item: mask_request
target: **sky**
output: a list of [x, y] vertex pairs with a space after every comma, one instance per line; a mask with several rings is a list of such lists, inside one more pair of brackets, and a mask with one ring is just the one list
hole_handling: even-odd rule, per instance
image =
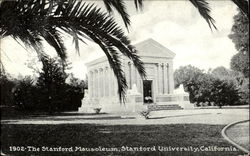
[[[206, 70], [220, 66], [230, 68], [230, 60], [233, 55], [237, 53], [233, 43], [228, 37], [231, 31], [231, 28], [233, 24], [233, 17], [237, 12], [237, 8], [232, 2], [227, 0], [214, 1], [209, 1], [211, 10], [211, 16], [215, 19], [218, 30], [211, 30], [206, 22], [190, 2], [182, 0], [176, 1], [172, 0], [160, 1], [145, 1], [142, 11], [136, 11], [134, 4], [130, 1], [126, 1], [127, 8], [130, 15], [131, 25], [128, 33], [120, 17], [117, 13], [112, 14], [116, 20], [126, 33], [132, 42], [134, 44], [152, 37], [155, 40], [175, 53], [176, 55], [174, 59], [174, 69], [190, 64], [199, 68]], [[2, 39], [0, 43], [1, 51], [1, 59], [4, 65], [6, 71], [14, 77], [18, 77], [18, 75], [31, 75], [36, 76], [30, 67], [37, 69], [41, 68], [41, 63], [39, 63], [35, 52], [22, 46], [10, 37], [7, 37]], [[81, 79], [85, 78], [87, 69], [85, 63], [105, 55], [95, 43], [87, 40], [87, 44], [81, 43], [80, 46], [80, 53], [78, 54], [74, 48], [74, 45], [70, 36], [64, 36], [64, 39], [68, 54], [68, 61], [72, 63], [70, 72], [72, 72], [74, 76]], [[54, 57], [56, 56], [56, 51], [44, 42], [44, 51]], [[102, 2], [89, 1], [89, 3], [93, 3], [103, 8]]]

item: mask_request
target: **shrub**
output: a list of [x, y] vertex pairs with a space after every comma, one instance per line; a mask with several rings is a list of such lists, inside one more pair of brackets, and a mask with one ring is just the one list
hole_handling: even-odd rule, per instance
[[238, 90], [234, 84], [229, 82], [217, 79], [216, 79], [213, 84], [213, 88], [211, 90], [211, 98], [213, 102], [220, 107], [224, 105], [234, 105], [239, 104], [239, 100], [240, 98]]
[[13, 106], [14, 104], [14, 99], [13, 92], [12, 94], [14, 88], [16, 85], [16, 81], [13, 80], [7, 77], [8, 76], [1, 73], [0, 76], [0, 86], [1, 92], [0, 105], [3, 106]]
[[44, 56], [42, 59], [43, 66], [42, 70], [39, 74], [37, 82], [34, 86], [32, 78], [25, 78], [24, 80], [20, 81], [14, 92], [16, 105], [22, 110], [29, 111], [40, 111], [54, 113], [52, 112], [69, 111], [77, 111], [81, 104], [81, 100], [84, 95], [83, 90], [83, 86], [84, 82], [74, 78], [74, 84], [73, 81], [69, 84], [66, 83], [66, 78], [69, 76], [64, 72], [65, 66], [64, 66], [54, 59], [49, 58], [48, 56]]
[[13, 92], [14, 96], [14, 100], [15, 104], [19, 109], [24, 110], [29, 110], [29, 111], [37, 109], [38, 108], [34, 107], [37, 103], [36, 98], [37, 100], [36, 95], [37, 91], [34, 85], [33, 84], [33, 80], [29, 77], [25, 77], [24, 79], [19, 81]]
[[181, 84], [183, 84], [185, 91], [189, 92], [190, 103], [196, 103], [197, 106], [201, 106], [201, 103], [209, 102], [208, 103], [209, 106], [212, 102], [221, 107], [223, 105], [235, 105], [247, 103], [249, 99], [249, 85], [242, 87], [241, 83], [242, 77], [239, 73], [229, 70], [223, 67], [219, 67], [207, 73], [195, 67], [190, 65], [181, 67], [175, 71], [174, 75], [176, 88]]
[[243, 104], [249, 104], [249, 79], [247, 78], [244, 80], [243, 80], [242, 84], [239, 88], [240, 103], [241, 102]]
[[141, 115], [146, 119], [149, 119], [150, 113], [150, 111], [148, 110], [144, 110], [146, 111], [141, 111], [140, 114]]
[[102, 108], [94, 108], [95, 113], [98, 114], [100, 113], [101, 109]]

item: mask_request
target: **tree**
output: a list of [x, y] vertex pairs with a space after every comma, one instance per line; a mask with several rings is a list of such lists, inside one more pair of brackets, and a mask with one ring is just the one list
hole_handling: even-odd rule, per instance
[[85, 96], [85, 92], [84, 92], [87, 87], [87, 83], [85, 79], [85, 81], [77, 79], [78, 78], [73, 77], [73, 73], [72, 75], [71, 73], [70, 78], [69, 84], [67, 84], [67, 89], [68, 87], [67, 91], [66, 91], [69, 96], [68, 97], [68, 102], [70, 102], [73, 104], [68, 107], [70, 108], [65, 108], [68, 110], [66, 111], [71, 110], [78, 110], [79, 107], [81, 107], [81, 101], [84, 96]]
[[49, 58], [48, 56], [44, 55], [41, 59], [43, 65], [42, 70], [39, 74], [39, 76], [36, 84], [41, 94], [41, 100], [40, 98], [41, 104], [39, 105], [43, 106], [44, 110], [49, 110], [47, 111], [52, 112], [63, 109], [62, 108], [64, 103], [62, 97], [65, 98], [66, 88], [66, 79], [68, 76], [65, 72], [63, 66], [55, 59]]
[[205, 73], [201, 70], [200, 69], [190, 65], [182, 67], [181, 67], [174, 72], [174, 78], [176, 87], [183, 83], [185, 91], [189, 92], [190, 100], [190, 102], [195, 103], [199, 106], [200, 103], [204, 103], [207, 102], [210, 104], [212, 102], [219, 106], [240, 104], [239, 99], [240, 101], [240, 94], [241, 94], [239, 90], [238, 84], [233, 78], [232, 74], [233, 72], [223, 67], [219, 67], [211, 71], [212, 72]]
[[228, 69], [222, 66], [221, 66], [219, 67], [218, 67], [212, 70], [210, 74], [214, 77], [221, 80], [226, 80], [226, 81], [234, 83], [237, 87], [240, 87], [242, 84], [245, 78], [243, 74], [240, 72]]
[[195, 94], [194, 98], [197, 103], [198, 104], [202, 102], [203, 103], [209, 102], [208, 103], [210, 106], [211, 102], [214, 102], [213, 97], [211, 95], [212, 88], [214, 87], [213, 84], [215, 80], [215, 79], [212, 75], [204, 73], [204, 74], [201, 75], [203, 76], [199, 76], [197, 80], [198, 84], [194, 93], [195, 93]]
[[230, 76], [231, 72], [232, 71], [230, 71], [224, 67], [223, 66], [219, 66], [221, 67], [218, 67], [212, 70], [211, 73], [213, 76], [219, 78], [224, 79]]
[[29, 77], [25, 77], [24, 79], [19, 80], [17, 86], [13, 89], [14, 98], [14, 102], [17, 107], [22, 111], [35, 112], [47, 112], [52, 113], [64, 111], [77, 111], [81, 105], [81, 101], [84, 95], [84, 88], [86, 87], [86, 83], [82, 80], [74, 78], [72, 73], [68, 84], [66, 81], [68, 75], [63, 71], [69, 67], [62, 65], [58, 59], [48, 57], [45, 54], [42, 58], [43, 67], [39, 73], [39, 76], [36, 83], [34, 83], [34, 80]]
[[234, 105], [239, 104], [239, 99], [240, 99], [238, 90], [232, 82], [231, 83], [229, 82], [218, 79], [215, 79], [213, 83], [213, 86], [211, 90], [211, 97], [213, 102], [221, 108], [222, 106], [227, 105]]
[[235, 70], [236, 71], [242, 72], [243, 73], [245, 77], [249, 77], [249, 52], [238, 52], [238, 53], [234, 55], [231, 59], [230, 65], [231, 69]]
[[179, 87], [180, 84], [186, 83], [190, 81], [192, 81], [198, 79], [196, 78], [203, 74], [203, 71], [198, 68], [191, 65], [186, 65], [188, 66], [182, 66], [178, 68], [180, 69], [175, 70], [174, 74], [175, 88]]
[[250, 89], [249, 84], [249, 79], [244, 79], [239, 89], [239, 94], [241, 98], [240, 100], [242, 104], [248, 104], [249, 106], [249, 87]]
[[19, 109], [23, 111], [29, 111], [34, 110], [37, 108], [33, 106], [36, 106], [38, 102], [36, 98], [39, 94], [37, 94], [37, 92], [36, 88], [33, 83], [33, 81], [31, 77], [26, 77], [24, 78], [18, 82], [17, 86], [13, 89], [14, 99], [15, 104], [17, 107]]
[[3, 106], [13, 106], [14, 102], [13, 101], [14, 98], [12, 93], [13, 89], [15, 86], [16, 85], [16, 81], [12, 79], [9, 78], [8, 75], [4, 74], [0, 74], [0, 88], [1, 92], [0, 105]]
[[[83, 42], [87, 38], [97, 43], [106, 55], [110, 65], [117, 79], [119, 96], [121, 101], [123, 99], [127, 88], [127, 84], [124, 73], [122, 70], [121, 65], [120, 54], [124, 55], [131, 59], [142, 78], [146, 77], [143, 63], [138, 56], [135, 49], [131, 44], [129, 39], [125, 35], [121, 28], [117, 24], [112, 17], [107, 14], [102, 12], [100, 8], [90, 4], [75, 0], [65, 0], [59, 1], [53, 0], [49, 1], [45, 0], [31, 0], [33, 1], [17, 0], [12, 1], [6, 0], [2, 0], [0, 3], [0, 22], [0, 30], [1, 38], [8, 36], [12, 37], [16, 40], [21, 40], [27, 47], [31, 47], [40, 55], [44, 53], [42, 43], [41, 41], [44, 40], [51, 45], [55, 49], [62, 60], [66, 60], [66, 49], [63, 41], [61, 37], [63, 33], [70, 34], [73, 38], [77, 51], [79, 48], [79, 40]], [[112, 12], [114, 7], [120, 14], [127, 28], [130, 24], [129, 16], [126, 10], [126, 7], [123, 0], [103, 0], [108, 12]], [[207, 22], [210, 28], [214, 27], [215, 29], [214, 20], [210, 15], [209, 3], [204, 0], [189, 0], [198, 10], [201, 15]], [[244, 13], [248, 15], [248, 0], [232, 0]], [[142, 7], [142, 0], [134, 0], [136, 8]]]
[[[137, 55], [135, 47], [131, 45], [130, 40], [125, 35], [121, 28], [117, 24], [113, 18], [106, 13], [104, 13], [97, 6], [85, 3], [75, 0], [50, 1], [44, 0], [34, 0], [30, 1], [20, 0], [11, 1], [7, 0], [3, 0], [0, 4], [1, 19], [0, 30], [1, 38], [8, 36], [13, 37], [16, 41], [20, 40], [28, 47], [30, 47], [36, 51], [41, 60], [44, 54], [42, 43], [43, 39], [54, 48], [62, 60], [65, 61], [67, 56], [65, 47], [61, 36], [66, 33], [72, 36], [75, 44], [75, 48], [79, 51], [79, 41], [84, 41], [86, 38], [97, 43], [106, 55], [110, 65], [117, 79], [118, 85], [118, 91], [121, 101], [124, 96], [127, 85], [124, 73], [121, 66], [120, 54], [123, 54], [132, 60], [140, 75], [144, 78], [145, 74], [143, 63]], [[109, 12], [112, 11], [111, 7], [116, 8], [123, 18], [126, 25], [129, 25], [129, 19], [125, 10], [124, 1], [117, 1], [105, 0], [104, 2]], [[135, 0], [136, 6], [141, 5], [141, 0]]]
[[238, 53], [234, 55], [231, 59], [230, 66], [231, 64], [231, 69], [238, 71], [243, 73], [245, 77], [249, 77], [249, 48], [248, 50], [249, 44], [249, 21], [248, 17], [243, 14], [242, 12], [238, 12], [238, 14], [234, 16], [234, 25], [232, 26], [231, 33], [229, 36], [229, 37], [233, 42], [235, 45], [235, 47], [238, 51]]
[[196, 95], [199, 88], [200, 83], [201, 85], [200, 81], [198, 81], [203, 75], [203, 71], [198, 68], [195, 67], [190, 65], [186, 65], [188, 66], [181, 66], [179, 69], [175, 70], [174, 74], [174, 78], [175, 88], [179, 87], [180, 84], [183, 84], [184, 88], [188, 93], [189, 91], [190, 97], [190, 101], [193, 102], [198, 101], [195, 99], [195, 95]]

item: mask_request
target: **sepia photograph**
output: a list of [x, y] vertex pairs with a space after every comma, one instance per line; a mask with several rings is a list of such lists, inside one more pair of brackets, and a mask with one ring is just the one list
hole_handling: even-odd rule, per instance
[[249, 129], [249, 0], [0, 0], [0, 84], [1, 94], [0, 98], [1, 122], [1, 156], [139, 156], [246, 156], [250, 154]]

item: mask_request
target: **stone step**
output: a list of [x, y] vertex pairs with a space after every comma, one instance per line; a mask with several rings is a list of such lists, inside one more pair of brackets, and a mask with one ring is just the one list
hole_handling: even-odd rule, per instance
[[182, 107], [176, 104], [172, 104], [170, 105], [148, 105], [147, 107], [149, 111], [153, 111], [164, 110], [179, 110], [184, 108], [180, 108]]

